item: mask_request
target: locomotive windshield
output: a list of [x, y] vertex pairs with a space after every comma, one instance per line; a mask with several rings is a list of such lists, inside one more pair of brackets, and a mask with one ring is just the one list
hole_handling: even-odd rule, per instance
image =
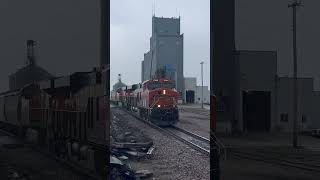
[[151, 90], [157, 89], [160, 88], [167, 88], [171, 89], [175, 88], [175, 85], [171, 82], [159, 83], [161, 82], [153, 82], [148, 84], [148, 89]]

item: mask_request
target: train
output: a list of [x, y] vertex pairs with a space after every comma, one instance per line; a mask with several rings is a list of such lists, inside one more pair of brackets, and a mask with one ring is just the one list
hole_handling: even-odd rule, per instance
[[160, 79], [153, 79], [129, 86], [122, 87], [115, 90], [111, 91], [110, 100], [117, 105], [119, 105], [128, 110], [138, 112], [140, 117], [150, 122], [160, 126], [169, 126], [177, 124], [179, 121], [179, 112], [177, 104], [178, 102], [178, 93], [175, 87], [175, 80], [164, 79], [158, 78]]
[[210, 96], [210, 132], [214, 132], [216, 131], [217, 117], [217, 99], [215, 95], [213, 94], [211, 95]]
[[70, 75], [31, 83], [26, 85], [20, 89], [0, 93], [0, 124], [1, 128], [14, 133], [23, 138], [29, 143], [39, 145], [55, 156], [71, 162], [99, 174], [106, 174], [106, 169], [109, 150], [109, 122], [107, 117], [109, 113], [109, 98], [107, 94], [106, 85], [109, 82], [108, 75], [109, 68], [97, 68], [88, 72], [77, 72]]

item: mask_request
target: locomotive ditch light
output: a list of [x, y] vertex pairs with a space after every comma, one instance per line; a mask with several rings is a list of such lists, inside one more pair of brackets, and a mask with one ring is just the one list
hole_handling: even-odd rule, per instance
[[159, 108], [162, 106], [160, 104], [156, 106]]

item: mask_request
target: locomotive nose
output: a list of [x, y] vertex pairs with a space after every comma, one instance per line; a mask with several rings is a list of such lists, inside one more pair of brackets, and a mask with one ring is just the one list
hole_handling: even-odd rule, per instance
[[166, 90], [164, 89], [162, 92], [162, 94], [166, 94]]
[[165, 89], [161, 90], [159, 90], [158, 93], [160, 95], [166, 95], [167, 94], [167, 90]]

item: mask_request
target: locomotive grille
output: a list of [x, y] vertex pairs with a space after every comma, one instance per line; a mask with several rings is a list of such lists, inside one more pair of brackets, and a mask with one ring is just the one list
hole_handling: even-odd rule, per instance
[[174, 119], [178, 112], [177, 109], [172, 108], [168, 109], [158, 109], [154, 108], [152, 112], [153, 112], [153, 116], [155, 119], [159, 119], [167, 121], [170, 121]]

